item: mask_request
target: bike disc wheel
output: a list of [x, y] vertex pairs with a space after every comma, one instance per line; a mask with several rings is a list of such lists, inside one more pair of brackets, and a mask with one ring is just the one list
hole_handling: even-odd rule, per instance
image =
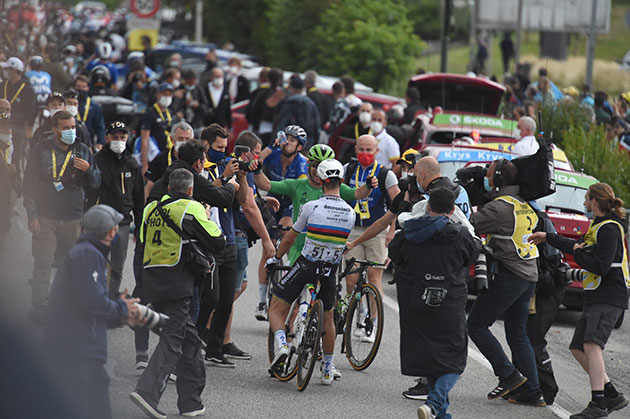
[[346, 346], [346, 356], [351, 366], [356, 370], [364, 370], [372, 363], [378, 351], [381, 341], [383, 331], [384, 319], [384, 312], [381, 294], [373, 284], [363, 284], [360, 290], [353, 294], [347, 313], [345, 331], [344, 337]]
[[298, 350], [297, 385], [299, 391], [304, 391], [306, 388], [312, 375], [318, 355], [324, 314], [321, 300], [316, 300], [310, 308], [305, 320], [304, 336]]
[[[280, 374], [274, 371], [270, 367], [269, 372], [276, 378], [281, 381], [290, 381], [295, 375], [297, 371], [297, 364], [298, 356], [291, 345], [292, 350], [287, 359], [284, 373]], [[275, 339], [275, 335], [270, 326], [268, 332], [268, 353], [269, 365], [273, 361], [275, 354], [276, 348]]]

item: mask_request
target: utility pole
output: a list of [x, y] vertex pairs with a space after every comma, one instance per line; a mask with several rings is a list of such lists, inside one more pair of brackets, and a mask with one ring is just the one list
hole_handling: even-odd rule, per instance
[[597, 4], [597, 0], [592, 0], [591, 19], [590, 30], [588, 39], [587, 56], [587, 60], [586, 77], [585, 84], [592, 88], [593, 70], [593, 65], [595, 45], [596, 35], [596, 20]]
[[441, 28], [441, 59], [440, 72], [447, 72], [447, 63], [448, 45], [450, 33], [450, 28], [452, 9], [452, 0], [442, 0], [442, 14], [443, 20]]
[[518, 5], [517, 17], [516, 36], [516, 41], [514, 55], [514, 69], [513, 74], [516, 74], [518, 63], [520, 59], [521, 38], [522, 34], [522, 20], [523, 4], [523, 0], [519, 0]]
[[203, 0], [196, 0], [195, 23], [195, 42], [202, 42], [202, 34], [203, 12]]

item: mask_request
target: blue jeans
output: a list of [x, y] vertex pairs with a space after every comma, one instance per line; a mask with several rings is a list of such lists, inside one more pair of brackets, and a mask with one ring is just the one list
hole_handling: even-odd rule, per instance
[[236, 237], [237, 257], [237, 272], [235, 288], [235, 292], [239, 292], [241, 289], [243, 281], [247, 281], [247, 274], [246, 269], [248, 265], [248, 241], [246, 236], [243, 236], [237, 233]]
[[459, 379], [460, 375], [452, 373], [450, 374], [446, 374], [436, 378], [427, 377], [429, 393], [428, 392], [427, 401], [425, 404], [431, 407], [437, 419], [451, 419], [451, 415], [446, 412], [450, 403], [448, 395], [451, 390]]
[[502, 379], [506, 378], [513, 373], [516, 369], [505, 353], [500, 343], [488, 328], [503, 315], [506, 338], [514, 358], [519, 366], [520, 372], [528, 378], [524, 386], [527, 390], [534, 391], [539, 389], [539, 382], [534, 351], [527, 335], [526, 326], [528, 317], [529, 301], [535, 290], [535, 283], [526, 281], [507, 271], [503, 271], [496, 275], [495, 279], [491, 282], [488, 290], [478, 295], [468, 318], [468, 332], [471, 339], [492, 365], [495, 375]]

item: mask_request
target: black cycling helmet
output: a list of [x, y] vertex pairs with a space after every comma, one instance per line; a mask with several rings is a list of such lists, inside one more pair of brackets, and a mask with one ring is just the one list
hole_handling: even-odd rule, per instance
[[90, 80], [90, 86], [100, 87], [104, 86], [109, 87], [111, 83], [111, 78], [109, 69], [103, 65], [97, 65], [91, 70], [89, 74]]
[[305, 146], [307, 142], [307, 135], [305, 130], [301, 127], [297, 125], [290, 125], [290, 126], [285, 127], [284, 132], [286, 135], [290, 135], [296, 138], [302, 146]]

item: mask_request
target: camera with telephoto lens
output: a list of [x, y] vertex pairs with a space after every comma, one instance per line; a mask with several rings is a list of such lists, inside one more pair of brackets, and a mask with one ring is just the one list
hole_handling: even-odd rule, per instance
[[474, 289], [479, 292], [488, 289], [489, 285], [488, 281], [487, 262], [487, 256], [493, 256], [493, 249], [486, 245], [482, 245], [481, 251], [475, 264], [474, 269], [474, 277], [473, 281]]
[[568, 268], [564, 273], [564, 277], [567, 284], [569, 284], [574, 281], [578, 281], [578, 282], [582, 281], [584, 276], [586, 272], [584, 269]]
[[159, 334], [164, 326], [166, 321], [170, 319], [167, 315], [157, 312], [149, 305], [146, 306], [141, 304], [135, 303], [135, 304], [139, 311], [141, 320], [146, 320], [144, 327], [146, 327], [155, 333]]

